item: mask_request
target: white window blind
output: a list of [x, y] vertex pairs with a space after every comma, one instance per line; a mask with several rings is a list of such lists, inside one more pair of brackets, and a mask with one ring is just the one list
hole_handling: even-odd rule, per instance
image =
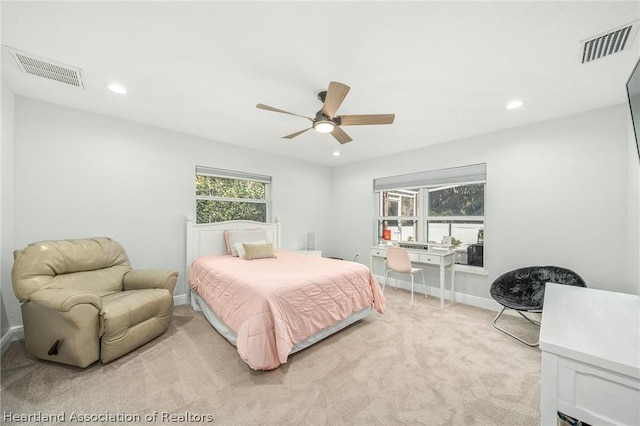
[[202, 166], [196, 166], [196, 174], [212, 176], [217, 177], [239, 179], [248, 180], [266, 183], [271, 183], [272, 178], [269, 176], [255, 174], [221, 169], [214, 168]]
[[374, 179], [374, 191], [379, 192], [397, 189], [402, 189], [437, 186], [453, 184], [466, 184], [482, 182], [486, 182], [486, 163], [443, 169], [422, 172], [379, 178]]

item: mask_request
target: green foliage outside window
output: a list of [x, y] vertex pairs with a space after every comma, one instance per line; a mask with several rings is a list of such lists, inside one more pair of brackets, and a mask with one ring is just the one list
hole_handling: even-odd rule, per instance
[[196, 200], [197, 219], [197, 223], [211, 223], [232, 220], [251, 220], [261, 222], [266, 222], [266, 204], [260, 204], [233, 202], [201, 200]]
[[200, 196], [221, 197], [239, 199], [243, 199], [266, 200], [266, 183], [248, 180], [201, 175], [196, 174], [196, 195]]
[[484, 184], [472, 184], [440, 189], [429, 193], [429, 216], [484, 216]]
[[267, 218], [267, 183], [241, 179], [226, 178], [196, 174], [196, 223], [208, 223], [232, 220], [250, 220], [266, 222]]

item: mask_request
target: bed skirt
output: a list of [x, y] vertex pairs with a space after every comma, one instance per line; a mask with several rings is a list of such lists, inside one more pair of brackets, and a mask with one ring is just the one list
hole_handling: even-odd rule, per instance
[[[306, 348], [364, 318], [368, 315], [373, 308], [373, 304], [355, 312], [348, 317], [326, 328], [298, 343], [290, 350], [290, 355]], [[234, 346], [236, 346], [236, 335], [213, 311], [205, 302], [195, 290], [191, 289], [191, 307], [196, 311], [201, 311], [207, 320], [216, 330], [221, 335]]]

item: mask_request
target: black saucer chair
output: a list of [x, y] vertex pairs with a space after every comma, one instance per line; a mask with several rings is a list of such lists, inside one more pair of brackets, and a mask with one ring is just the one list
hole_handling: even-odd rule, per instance
[[514, 310], [528, 321], [539, 327], [539, 322], [525, 315], [525, 313], [542, 313], [543, 307], [545, 286], [547, 282], [573, 286], [586, 287], [584, 280], [576, 273], [565, 268], [550, 266], [531, 266], [517, 269], [506, 273], [497, 278], [490, 287], [490, 295], [504, 307], [492, 321], [495, 328], [529, 346], [537, 346], [540, 342], [530, 343], [499, 326], [497, 322], [507, 308]]

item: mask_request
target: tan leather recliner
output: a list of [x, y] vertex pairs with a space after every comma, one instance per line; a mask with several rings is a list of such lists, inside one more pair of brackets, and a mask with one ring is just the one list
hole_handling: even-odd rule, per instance
[[162, 334], [168, 327], [173, 311], [173, 293], [178, 275], [176, 270], [132, 270], [127, 254], [119, 243], [109, 238], [90, 238], [84, 239], [37, 242], [14, 252], [12, 279], [15, 294], [21, 303], [26, 349], [32, 355], [38, 358], [81, 367], [85, 367], [100, 359], [102, 363], [107, 363], [137, 348]]

